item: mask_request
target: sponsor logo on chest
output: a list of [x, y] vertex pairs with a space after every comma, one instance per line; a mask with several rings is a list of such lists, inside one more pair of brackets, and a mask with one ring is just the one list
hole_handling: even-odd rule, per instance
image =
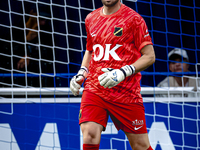
[[[112, 49], [111, 46], [113, 44], [105, 44], [105, 50], [103, 46], [99, 44], [95, 44], [93, 47], [94, 55], [94, 60], [97, 61], [101, 60], [103, 57], [103, 60], [109, 60], [110, 56], [115, 60], [121, 60], [121, 59], [116, 52], [117, 49], [123, 45], [116, 44]], [[95, 51], [98, 49], [99, 51], [98, 56], [97, 53]]]

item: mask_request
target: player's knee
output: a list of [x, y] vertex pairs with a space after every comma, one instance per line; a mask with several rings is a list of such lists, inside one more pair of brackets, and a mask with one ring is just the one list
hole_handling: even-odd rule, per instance
[[135, 142], [137, 143], [133, 143], [131, 144], [132, 150], [147, 150], [148, 149], [150, 145], [144, 142], [142, 143]]
[[84, 141], [91, 141], [97, 137], [95, 136], [97, 136], [95, 131], [88, 128], [86, 130], [84, 127], [84, 130], [82, 130]]
[[132, 150], [148, 150], [149, 146], [150, 148], [150, 143], [148, 141], [144, 140], [136, 140], [133, 142], [134, 141], [131, 142], [130, 140], [130, 143]]
[[81, 124], [81, 128], [83, 135], [83, 141], [84, 143], [93, 144], [98, 144], [100, 140], [101, 133], [101, 129], [95, 126], [95, 124], [86, 123], [82, 123], [84, 124]]
[[132, 149], [135, 150], [147, 150], [149, 148], [150, 144], [148, 139], [148, 135], [146, 134], [134, 134], [126, 133], [127, 137], [128, 137], [129, 141], [130, 144]]

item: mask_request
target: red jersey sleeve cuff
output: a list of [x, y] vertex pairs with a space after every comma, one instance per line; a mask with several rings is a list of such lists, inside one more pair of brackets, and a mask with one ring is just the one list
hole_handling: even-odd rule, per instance
[[149, 45], [153, 45], [153, 43], [149, 41], [146, 41], [142, 43], [138, 49], [140, 51], [144, 46]]

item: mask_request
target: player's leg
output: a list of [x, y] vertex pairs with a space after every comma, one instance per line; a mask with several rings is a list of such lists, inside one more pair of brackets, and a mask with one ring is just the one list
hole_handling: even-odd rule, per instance
[[103, 130], [103, 126], [94, 122], [85, 122], [80, 125], [81, 126], [81, 130], [83, 135], [83, 143], [90, 144], [98, 144], [100, 143], [101, 133]]
[[126, 135], [128, 139], [131, 146], [132, 150], [153, 150], [150, 145], [148, 137], [148, 134], [147, 133], [143, 134], [137, 134], [125, 132]]
[[101, 132], [106, 129], [105, 128], [107, 123], [108, 117], [107, 111], [103, 108], [104, 106], [101, 98], [94, 94], [86, 91], [84, 91], [82, 96], [81, 105], [79, 116], [79, 122], [83, 136], [83, 150], [93, 149], [94, 150], [98, 150], [101, 137]]
[[131, 146], [133, 150], [151, 150], [147, 132], [145, 116], [144, 107], [142, 103], [126, 103], [128, 104], [120, 103], [110, 102], [109, 107], [107, 107], [111, 117], [115, 125], [118, 130], [120, 129], [124, 131], [128, 138]]

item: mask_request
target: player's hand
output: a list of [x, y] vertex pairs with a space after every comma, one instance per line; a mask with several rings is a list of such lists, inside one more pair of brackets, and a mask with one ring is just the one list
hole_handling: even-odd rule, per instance
[[74, 96], [77, 96], [79, 94], [79, 90], [80, 90], [82, 84], [87, 76], [88, 70], [86, 67], [81, 67], [81, 68], [78, 73], [78, 74], [73, 77], [70, 82], [70, 89]]
[[115, 86], [121, 82], [128, 76], [133, 75], [131, 74], [135, 73], [135, 67], [131, 65], [127, 65], [119, 69], [106, 68], [102, 68], [102, 71], [105, 72], [105, 73], [99, 76], [98, 79], [100, 83], [100, 85], [104, 87], [105, 88], [111, 88]]
[[[17, 69], [21, 69], [21, 68], [24, 68], [26, 63], [28, 67], [30, 61], [29, 59], [25, 57], [25, 58], [21, 58], [17, 64]], [[27, 61], [25, 62], [25, 61]], [[25, 60], [26, 59], [26, 60]]]
[[104, 88], [108, 88], [106, 87], [110, 88], [115, 86], [125, 79], [125, 77], [122, 71], [118, 69], [106, 68], [102, 68], [102, 71], [105, 72], [105, 73], [99, 76], [98, 79], [99, 81], [101, 86], [104, 86]]
[[81, 87], [81, 83], [80, 85], [78, 81], [80, 80], [77, 80], [77, 75], [73, 77], [70, 82], [70, 89], [74, 96], [77, 96], [79, 94], [79, 90]]

